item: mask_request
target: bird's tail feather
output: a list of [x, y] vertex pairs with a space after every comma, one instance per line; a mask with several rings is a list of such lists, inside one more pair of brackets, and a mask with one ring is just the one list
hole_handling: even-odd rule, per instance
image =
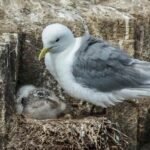
[[124, 89], [117, 93], [118, 97], [119, 98], [123, 100], [133, 98], [139, 98], [146, 97], [150, 97], [150, 88], [134, 88], [132, 89]]
[[137, 60], [135, 58], [134, 63], [134, 67], [137, 73], [140, 74], [141, 78], [142, 79], [138, 78], [142, 81], [139, 81], [140, 84], [139, 87], [132, 88], [128, 88], [116, 91], [113, 92], [106, 95], [107, 96], [101, 99], [103, 99], [106, 101], [101, 101], [100, 106], [107, 107], [111, 105], [114, 105], [116, 103], [121, 102], [125, 100], [130, 99], [137, 98], [150, 97], [150, 62], [143, 61]]
[[143, 89], [145, 85], [145, 88], [150, 88], [150, 62], [143, 61], [137, 60], [135, 58], [135, 65], [134, 66], [137, 71], [138, 72], [142, 75], [141, 76], [145, 78], [145, 80], [143, 84]]

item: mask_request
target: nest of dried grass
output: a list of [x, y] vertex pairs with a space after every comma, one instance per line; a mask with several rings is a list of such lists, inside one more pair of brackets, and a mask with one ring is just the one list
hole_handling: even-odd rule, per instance
[[127, 143], [127, 138], [124, 134], [120, 132], [116, 124], [113, 123], [105, 118], [95, 118], [73, 119], [63, 120], [65, 119], [53, 120], [48, 120], [40, 121], [31, 119], [27, 119], [20, 117], [15, 117], [15, 118], [12, 124], [11, 130], [9, 134], [9, 142], [7, 146], [7, 149], [26, 150], [36, 150], [34, 149], [43, 150], [65, 150], [72, 149], [76, 150], [89, 149], [96, 150], [94, 149], [103, 150], [122, 150], [127, 149], [128, 141]]

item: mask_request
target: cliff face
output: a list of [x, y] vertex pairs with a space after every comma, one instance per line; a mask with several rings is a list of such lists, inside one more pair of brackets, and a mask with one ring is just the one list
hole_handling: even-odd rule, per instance
[[15, 33], [2, 33], [0, 37], [0, 149], [4, 149], [5, 147], [7, 137], [7, 133], [12, 114], [14, 113], [14, 102], [16, 86], [17, 81], [18, 67], [19, 45], [19, 35]]
[[[73, 107], [74, 115], [76, 116], [89, 111], [89, 105], [84, 105], [66, 95], [53, 78], [47, 73], [45, 73], [44, 65], [37, 60], [37, 50], [42, 49], [41, 36], [42, 29], [48, 24], [56, 22], [62, 23], [70, 27], [76, 36], [82, 35], [84, 32], [84, 26], [87, 26], [90, 33], [94, 35], [110, 41], [110, 42], [127, 50], [130, 55], [141, 59], [150, 60], [150, 8], [149, 10], [150, 1], [146, 0], [87, 0], [78, 1], [74, 0], [42, 0], [44, 1], [36, 0], [27, 0], [23, 1], [17, 0], [0, 0], [0, 22], [1, 26], [0, 30], [2, 42], [0, 46], [1, 50], [0, 56], [1, 58], [0, 62], [1, 70], [1, 82], [0, 89], [1, 87], [0, 111], [0, 127], [2, 126], [0, 133], [0, 137], [5, 135], [5, 123], [7, 123], [7, 117], [10, 112], [9, 105], [11, 100], [5, 95], [11, 95], [11, 94], [4, 94], [9, 89], [6, 87], [11, 87], [12, 95], [15, 94], [15, 88], [24, 84], [33, 84], [39, 86], [46, 86], [50, 89], [56, 92], [57, 96], [64, 100], [69, 101]], [[137, 104], [135, 107], [133, 104], [125, 102], [114, 107], [107, 109], [107, 117], [116, 122], [118, 122], [124, 132], [131, 138], [130, 143], [132, 150], [140, 143], [141, 144], [149, 143], [148, 139], [150, 134], [148, 125], [150, 104], [149, 100], [143, 99], [145, 100], [136, 100]], [[3, 66], [6, 66], [6, 61], [4, 64], [4, 59], [11, 59], [7, 56], [8, 52], [12, 54], [12, 59], [8, 62], [13, 66], [6, 71]], [[20, 50], [20, 58], [18, 64], [18, 53]], [[7, 72], [11, 69], [11, 73]], [[11, 82], [11, 86], [7, 86], [10, 84]], [[4, 141], [0, 142], [4, 144]]]

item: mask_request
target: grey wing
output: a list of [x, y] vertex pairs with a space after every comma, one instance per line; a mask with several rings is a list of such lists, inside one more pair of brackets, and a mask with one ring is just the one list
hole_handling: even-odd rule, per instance
[[[142, 73], [137, 69], [136, 68], [137, 61], [134, 59], [130, 57], [124, 52], [118, 48], [113, 47], [107, 43], [101, 40], [85, 36], [87, 37], [83, 37], [82, 45], [79, 50], [76, 54], [76, 59], [74, 60], [73, 69], [73, 74], [76, 81], [86, 87], [97, 90], [97, 91], [108, 92], [116, 91], [121, 89], [130, 88], [140, 88], [144, 86], [145, 86], [146, 81], [150, 81], [150, 75], [147, 75]], [[150, 72], [150, 68], [149, 66], [149, 70]], [[148, 86], [150, 88], [149, 83]]]

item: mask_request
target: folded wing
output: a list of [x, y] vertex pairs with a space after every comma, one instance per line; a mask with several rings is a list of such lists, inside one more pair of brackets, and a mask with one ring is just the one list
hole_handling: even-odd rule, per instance
[[83, 38], [81, 46], [79, 50], [76, 54], [76, 60], [74, 61], [73, 68], [73, 75], [76, 81], [83, 85], [82, 86], [98, 91], [106, 93], [109, 92], [116, 94], [116, 98], [121, 99], [123, 99], [142, 96], [150, 96], [150, 63], [148, 62], [142, 61], [129, 57], [125, 52], [118, 48], [116, 48], [112, 46], [100, 39], [96, 39], [90, 36], [85, 35]]

